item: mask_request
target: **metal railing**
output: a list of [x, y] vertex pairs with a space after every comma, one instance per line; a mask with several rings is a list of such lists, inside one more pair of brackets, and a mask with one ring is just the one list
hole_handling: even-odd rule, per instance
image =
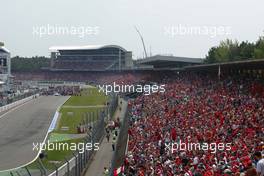
[[16, 102], [18, 102], [22, 100], [37, 94], [41, 92], [38, 90], [34, 90], [36, 91], [33, 91], [19, 95], [13, 96], [14, 97], [9, 97], [5, 99], [1, 99], [0, 102], [0, 107], [2, 107], [12, 104]]

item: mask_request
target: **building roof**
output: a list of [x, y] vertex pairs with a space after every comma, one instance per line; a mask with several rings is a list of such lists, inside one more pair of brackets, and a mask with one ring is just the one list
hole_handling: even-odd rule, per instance
[[218, 67], [221, 66], [221, 69], [229, 69], [233, 68], [240, 69], [263, 69], [264, 67], [264, 59], [252, 59], [248, 58], [250, 59], [238, 61], [226, 62], [219, 63], [207, 64], [196, 65], [192, 66], [187, 66], [183, 68], [186, 70], [191, 70], [195, 71], [204, 70], [210, 71], [211, 70], [218, 70]]
[[125, 51], [127, 50], [122, 47], [117, 45], [85, 45], [83, 46], [53, 46], [49, 48], [50, 51], [55, 52], [61, 50], [95, 50], [107, 48], [115, 48], [119, 49], [123, 51]]
[[200, 58], [196, 58], [182, 57], [169, 56], [159, 55], [154, 55], [156, 56], [149, 57], [145, 59], [138, 60], [137, 59], [136, 64], [141, 65], [149, 65], [154, 66], [152, 67], [156, 69], [158, 68], [162, 69], [181, 68], [185, 66], [193, 65], [197, 65], [202, 63], [204, 61]]
[[0, 46], [0, 54], [1, 52], [4, 53], [10, 53], [10, 51], [6, 48], [4, 46]]
[[151, 65], [156, 62], [180, 62], [187, 63], [200, 64], [204, 61], [200, 58], [196, 58], [182, 57], [169, 56], [159, 55], [154, 55], [156, 56], [149, 57], [145, 59], [142, 59], [137, 61], [138, 64], [146, 64]]

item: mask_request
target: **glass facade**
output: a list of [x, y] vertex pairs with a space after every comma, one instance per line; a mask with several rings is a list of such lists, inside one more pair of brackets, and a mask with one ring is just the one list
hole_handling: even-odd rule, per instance
[[103, 70], [120, 69], [125, 66], [125, 63], [126, 51], [117, 47], [102, 47], [104, 48], [94, 49], [73, 49], [71, 50], [67, 49], [63, 50], [63, 49], [57, 51], [55, 55], [53, 54], [52, 54], [54, 58], [54, 63], [52, 67], [56, 69], [63, 69], [78, 70], [76, 69], [83, 70]]

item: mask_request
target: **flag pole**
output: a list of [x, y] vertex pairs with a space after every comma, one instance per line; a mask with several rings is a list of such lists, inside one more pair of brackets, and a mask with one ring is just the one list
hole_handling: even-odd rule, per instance
[[221, 74], [221, 67], [219, 63], [218, 70], [218, 79], [220, 82]]

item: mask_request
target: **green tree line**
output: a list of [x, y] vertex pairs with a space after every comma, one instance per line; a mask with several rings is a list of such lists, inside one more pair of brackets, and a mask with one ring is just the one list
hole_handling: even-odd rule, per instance
[[205, 60], [205, 63], [215, 63], [224, 62], [235, 61], [253, 59], [264, 59], [264, 36], [262, 36], [255, 42], [253, 42], [243, 41], [239, 43], [237, 40], [232, 40], [228, 39], [220, 42], [219, 46], [214, 47], [210, 48]]
[[22, 57], [16, 56], [12, 58], [11, 59], [11, 67], [12, 71], [37, 71], [41, 69], [43, 67], [49, 67], [50, 65], [50, 58], [49, 58], [42, 56], [26, 57]]

